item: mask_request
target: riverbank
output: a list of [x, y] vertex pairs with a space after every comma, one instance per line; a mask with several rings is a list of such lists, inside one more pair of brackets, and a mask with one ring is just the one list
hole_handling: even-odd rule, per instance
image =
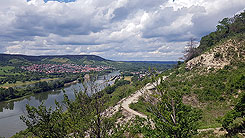
[[[6, 103], [10, 102], [14, 102], [22, 100], [31, 96], [35, 95], [35, 93], [30, 93], [30, 94], [20, 97], [12, 99], [1, 101], [0, 102], [5, 102]], [[59, 90], [66, 87], [79, 83], [79, 81], [77, 80], [69, 83], [65, 83], [63, 87], [61, 87], [54, 89], [42, 92], [42, 93], [56, 91], [54, 90]]]
[[33, 81], [26, 81], [24, 82], [18, 81], [15, 83], [10, 83], [12, 84], [7, 83], [3, 84], [0, 85], [0, 88], [7, 88], [5, 89], [12, 87], [21, 87], [35, 84], [36, 83], [46, 81], [46, 82], [49, 81], [57, 80], [59, 78], [50, 78], [46, 79], [42, 79]]
[[30, 95], [32, 94], [46, 92], [62, 88], [79, 82], [77, 79], [78, 79], [78, 77], [75, 77], [71, 78], [65, 78], [60, 80], [56, 79], [52, 81], [39, 81], [34, 85], [30, 85], [20, 88], [15, 87], [11, 87], [6, 89], [7, 88], [0, 88], [0, 102], [7, 101], [23, 97], [24, 96]]

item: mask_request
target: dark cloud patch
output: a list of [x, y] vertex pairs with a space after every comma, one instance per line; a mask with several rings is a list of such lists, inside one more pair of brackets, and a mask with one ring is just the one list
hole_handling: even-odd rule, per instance
[[123, 7], [116, 9], [114, 12], [114, 16], [111, 21], [113, 22], [120, 21], [121, 21], [127, 18], [129, 13], [131, 12], [127, 9], [128, 8]]

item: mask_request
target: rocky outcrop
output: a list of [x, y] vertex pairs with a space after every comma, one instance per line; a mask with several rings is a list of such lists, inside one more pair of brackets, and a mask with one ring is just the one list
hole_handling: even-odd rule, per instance
[[192, 59], [186, 63], [186, 69], [191, 70], [194, 68], [206, 69], [208, 70], [212, 68], [215, 69], [221, 69], [225, 67], [223, 66], [230, 65], [231, 63], [234, 59], [238, 59], [242, 61], [244, 61], [245, 57], [245, 49], [244, 40], [238, 42], [238, 41], [230, 39], [231, 40], [228, 40], [224, 43], [217, 46], [213, 48], [201, 55]]

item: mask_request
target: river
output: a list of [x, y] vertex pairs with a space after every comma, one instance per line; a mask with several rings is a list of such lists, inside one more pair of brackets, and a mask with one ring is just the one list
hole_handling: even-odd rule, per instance
[[[10, 137], [18, 132], [27, 128], [24, 123], [20, 120], [20, 116], [26, 114], [26, 112], [25, 108], [26, 104], [37, 107], [39, 105], [43, 102], [46, 107], [55, 107], [55, 99], [59, 102], [63, 100], [63, 93], [61, 89], [60, 89], [58, 90], [57, 90], [46, 92], [35, 94], [33, 96], [29, 96], [20, 100], [13, 101], [7, 102], [0, 102], [0, 137]], [[99, 88], [100, 89], [104, 89], [108, 84], [112, 84], [115, 82], [113, 81], [109, 81], [110, 78], [116, 75], [120, 75], [118, 71], [116, 71], [106, 75], [100, 76], [98, 78], [95, 82]], [[69, 99], [73, 99], [75, 98], [74, 93], [74, 91], [80, 91], [84, 89], [82, 83], [77, 83], [64, 88], [66, 94], [68, 95]]]

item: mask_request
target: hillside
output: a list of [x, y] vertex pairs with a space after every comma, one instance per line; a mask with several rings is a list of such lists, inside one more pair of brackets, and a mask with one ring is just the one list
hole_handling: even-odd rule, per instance
[[43, 63], [41, 64], [50, 63], [66, 63], [81, 64], [85, 64], [89, 62], [93, 63], [97, 62], [106, 61], [110, 61], [95, 55], [60, 55], [36, 56], [19, 55], [9, 54], [0, 54], [0, 64], [1, 66], [6, 65], [17, 65], [34, 64]]
[[67, 64], [88, 65], [100, 65], [109, 66], [113, 67], [122, 71], [130, 71], [128, 72], [135, 71], [144, 71], [148, 70], [149, 66], [151, 68], [155, 68], [161, 71], [165, 70], [172, 67], [174, 65], [178, 63], [175, 61], [164, 61], [160, 62], [152, 61], [136, 61], [138, 62], [132, 61], [114, 61], [102, 58], [102, 57], [94, 55], [57, 55], [37, 56], [18, 55], [12, 54], [0, 54], [0, 67], [3, 66], [13, 66], [18, 67], [27, 65], [38, 64]]
[[[144, 106], [152, 103], [151, 97], [153, 96], [154, 101], [156, 102], [156, 97], [166, 98], [171, 100], [160, 100], [159, 105], [154, 105], [159, 108], [157, 113], [162, 112], [160, 118], [168, 113], [173, 117], [175, 113], [174, 109], [164, 109], [170, 111], [161, 111], [162, 107], [161, 105], [168, 101], [171, 108], [171, 102], [173, 102], [170, 97], [177, 99], [181, 96], [181, 102], [201, 111], [202, 113], [201, 118], [198, 122], [199, 135], [193, 137], [222, 137], [229, 132], [229, 136], [234, 136], [240, 132], [237, 136], [242, 137], [244, 136], [245, 114], [244, 97], [245, 99], [245, 32], [244, 27], [245, 15], [244, 12], [232, 18], [224, 18], [217, 27], [217, 30], [202, 38], [200, 45], [194, 49], [198, 53], [177, 67], [166, 72], [156, 79], [156, 80], [164, 76], [169, 76], [166, 80], [161, 82], [157, 87], [157, 91], [152, 96], [144, 96], [136, 103], [131, 104], [131, 108], [139, 112], [146, 114], [150, 114], [155, 113]], [[162, 120], [158, 119], [155, 120], [162, 122]], [[227, 24], [224, 23], [225, 20]]]
[[[167, 83], [163, 83], [158, 87], [162, 87], [170, 91], [177, 91], [181, 93], [183, 103], [199, 109], [202, 111], [202, 118], [199, 123], [200, 123], [199, 129], [213, 128], [217, 128], [222, 127], [222, 123], [218, 121], [222, 117], [228, 112], [233, 109], [236, 104], [245, 92], [245, 54], [245, 46], [244, 39], [232, 38], [228, 40], [215, 46], [206, 52], [188, 61], [184, 64], [180, 65], [180, 67], [175, 69], [170, 76]], [[223, 133], [218, 131], [217, 133]]]

